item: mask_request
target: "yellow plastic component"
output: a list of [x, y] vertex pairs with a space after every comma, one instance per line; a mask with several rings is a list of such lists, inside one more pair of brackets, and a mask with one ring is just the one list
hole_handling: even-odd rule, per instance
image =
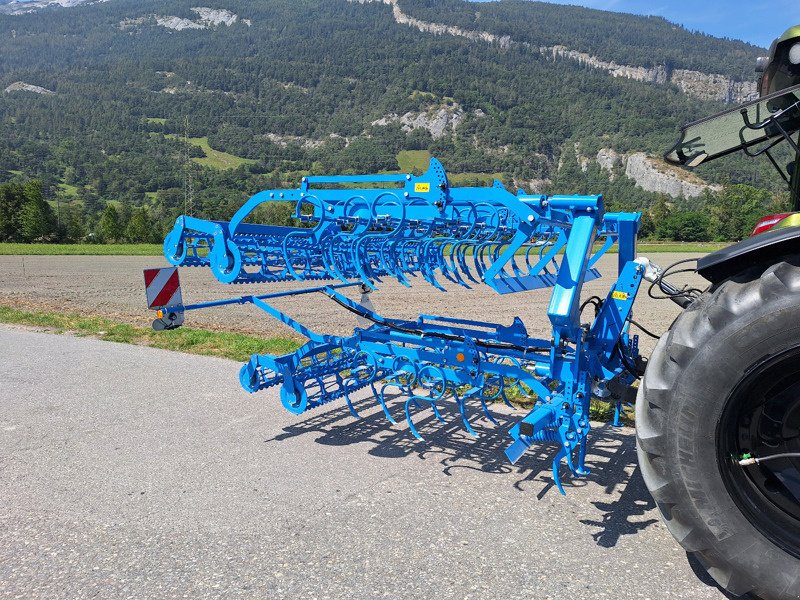
[[625, 292], [618, 291], [614, 291], [612, 294], [612, 298], [616, 300], [621, 300], [623, 301], [628, 299], [629, 295]]
[[788, 216], [783, 219], [776, 224], [772, 229], [779, 229], [797, 226], [800, 226], [800, 213], [795, 213]]
[[418, 193], [426, 193], [430, 191], [430, 184], [428, 183], [415, 183], [414, 187], [414, 191]]
[[800, 24], [795, 26], [791, 27], [784, 32], [775, 42], [779, 43], [795, 38], [800, 38]]

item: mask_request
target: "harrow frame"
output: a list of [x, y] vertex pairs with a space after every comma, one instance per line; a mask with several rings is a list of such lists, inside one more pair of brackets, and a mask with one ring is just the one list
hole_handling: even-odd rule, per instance
[[[602, 196], [547, 196], [509, 193], [498, 180], [490, 187], [451, 187], [440, 163], [433, 158], [427, 172], [420, 176], [394, 174], [304, 177], [298, 190], [264, 190], [247, 201], [228, 223], [181, 216], [163, 243], [166, 259], [175, 266], [207, 266], [222, 283], [268, 283], [296, 280], [330, 282], [298, 290], [243, 296], [226, 300], [168, 307], [182, 324], [185, 311], [235, 304], [253, 304], [310, 340], [295, 352], [281, 356], [255, 355], [241, 368], [240, 383], [249, 393], [279, 385], [282, 405], [297, 415], [343, 397], [354, 417], [359, 417], [350, 396], [354, 391], [369, 387], [390, 423], [396, 423], [388, 401], [399, 393], [406, 397], [403, 408], [411, 435], [423, 439], [412, 418], [415, 412], [429, 406], [441, 421], [440, 403], [454, 400], [467, 433], [477, 435], [469, 417], [469, 405], [478, 401], [486, 418], [496, 424], [489, 404], [524, 397], [534, 406], [509, 431], [511, 443], [504, 453], [514, 464], [534, 442], [558, 445], [551, 468], [557, 489], [564, 494], [558, 467], [563, 460], [577, 477], [590, 473], [585, 463], [591, 397], [613, 402], [618, 425], [622, 398], [609, 389], [626, 389], [637, 375], [638, 337], [628, 334], [629, 318], [645, 269], [635, 258], [639, 213], [604, 213]], [[341, 294], [340, 289], [354, 286], [373, 291], [389, 276], [408, 286], [418, 275], [441, 291], [447, 291], [436, 276], [467, 288], [483, 282], [502, 295], [552, 287], [547, 314], [552, 328], [551, 339], [532, 338], [518, 317], [509, 325], [423, 314], [416, 321], [387, 318]], [[319, 334], [268, 303], [268, 299], [309, 293], [322, 294], [370, 324], [346, 336]], [[600, 276], [594, 265], [615, 243], [618, 247], [618, 276], [591, 322], [581, 322], [583, 284]], [[258, 206], [273, 201], [294, 201], [299, 228], [246, 223]]]

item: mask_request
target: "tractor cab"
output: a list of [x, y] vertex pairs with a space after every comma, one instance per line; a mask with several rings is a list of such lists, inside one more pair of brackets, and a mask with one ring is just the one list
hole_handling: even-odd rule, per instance
[[[681, 130], [680, 139], [665, 155], [665, 161], [676, 165], [692, 168], [740, 150], [752, 157], [765, 155], [787, 183], [791, 189], [793, 211], [800, 211], [800, 145], [794, 135], [800, 130], [800, 25], [789, 29], [771, 45], [769, 56], [758, 58], [756, 70], [761, 73], [758, 83], [760, 97], [753, 101], [685, 125]], [[794, 159], [784, 166], [780, 165], [774, 149], [784, 142], [789, 145]]]
[[800, 84], [800, 25], [789, 29], [780, 37], [772, 43], [768, 57], [759, 58], [756, 67], [756, 71], [761, 73], [758, 84], [760, 95], [765, 96]]

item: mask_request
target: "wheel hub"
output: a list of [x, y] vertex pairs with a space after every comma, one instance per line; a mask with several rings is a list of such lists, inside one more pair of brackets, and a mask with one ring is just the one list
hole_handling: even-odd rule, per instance
[[800, 452], [800, 348], [795, 348], [763, 361], [748, 373], [734, 390], [728, 400], [717, 433], [720, 466], [724, 481], [734, 501], [751, 523], [771, 541], [800, 559], [800, 458], [792, 457], [774, 459], [757, 465], [741, 467], [737, 460], [748, 454], [760, 458], [779, 454]]

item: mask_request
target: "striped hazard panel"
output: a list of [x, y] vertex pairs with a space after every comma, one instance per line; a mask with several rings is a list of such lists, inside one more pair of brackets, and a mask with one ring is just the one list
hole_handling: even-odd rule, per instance
[[149, 309], [155, 309], [182, 305], [182, 298], [177, 267], [170, 268], [150, 269], [144, 269], [144, 275], [146, 290], [147, 301]]

